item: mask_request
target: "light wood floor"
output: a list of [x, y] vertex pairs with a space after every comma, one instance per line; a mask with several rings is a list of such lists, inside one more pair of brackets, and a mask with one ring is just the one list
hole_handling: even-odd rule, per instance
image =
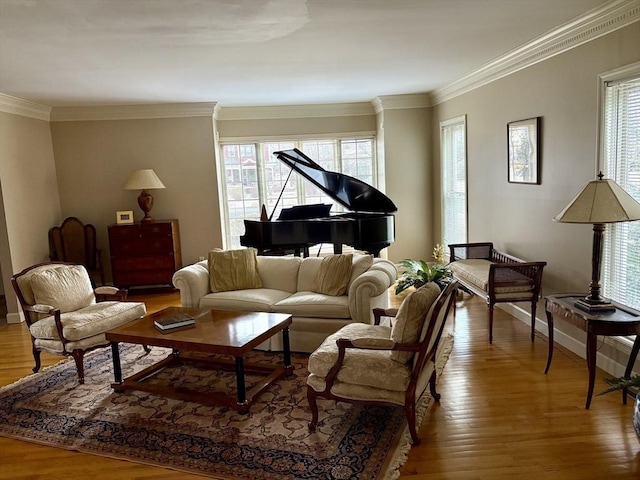
[[[497, 308], [493, 346], [488, 345], [486, 325], [486, 305], [479, 298], [465, 296], [458, 304], [457, 318], [448, 325], [455, 338], [454, 348], [438, 387], [442, 397], [441, 402], [430, 408], [420, 431], [423, 444], [412, 448], [407, 462], [401, 470], [401, 480], [464, 479], [510, 480], [543, 479], [563, 480], [640, 479], [640, 444], [631, 426], [632, 402], [624, 406], [618, 393], [595, 397], [590, 410], [584, 409], [587, 380], [586, 361], [557, 346], [549, 375], [543, 375], [547, 349], [546, 337], [538, 336], [533, 344], [529, 341], [529, 328]], [[0, 437], [0, 478], [5, 479], [152, 479], [172, 480], [203, 478], [169, 470], [6, 439]], [[24, 325], [0, 325], [0, 385], [6, 385], [32, 372], [33, 360], [30, 351], [30, 341]], [[151, 311], [180, 303], [176, 293], [142, 297]], [[596, 382], [596, 392], [604, 388], [606, 374], [599, 370]], [[60, 358], [43, 354], [43, 365], [55, 364]]]

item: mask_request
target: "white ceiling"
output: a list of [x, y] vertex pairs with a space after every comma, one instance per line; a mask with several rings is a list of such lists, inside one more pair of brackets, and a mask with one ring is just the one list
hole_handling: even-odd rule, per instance
[[225, 106], [286, 105], [369, 101], [377, 96], [428, 92], [447, 85], [534, 39], [603, 4], [609, 0], [0, 0], [0, 93], [49, 106], [74, 106], [161, 103], [217, 102]]

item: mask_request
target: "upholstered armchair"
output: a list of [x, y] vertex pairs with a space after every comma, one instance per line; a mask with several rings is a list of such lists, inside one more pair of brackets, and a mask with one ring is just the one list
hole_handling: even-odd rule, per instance
[[145, 304], [140, 302], [126, 302], [126, 290], [104, 286], [93, 289], [87, 270], [84, 266], [60, 262], [49, 262], [31, 266], [13, 276], [11, 280], [31, 335], [33, 354], [35, 362], [34, 373], [39, 371], [41, 365], [40, 356], [41, 350], [56, 355], [72, 356], [77, 367], [79, 383], [84, 383], [84, 352], [109, 345], [104, 332], [144, 316], [146, 312]]
[[[315, 430], [319, 417], [317, 397], [346, 402], [402, 406], [405, 411], [412, 440], [415, 445], [420, 441], [416, 429], [416, 406], [428, 387], [434, 399], [438, 401], [440, 396], [436, 391], [436, 360], [439, 343], [448, 314], [454, 301], [458, 281], [453, 281], [441, 292], [436, 283], [428, 283], [406, 297], [397, 311], [375, 310], [374, 325], [357, 323], [347, 325], [328, 337], [318, 349], [311, 354], [308, 365], [307, 394], [312, 416], [309, 428]], [[394, 316], [390, 326], [380, 325], [380, 318], [384, 315]]]

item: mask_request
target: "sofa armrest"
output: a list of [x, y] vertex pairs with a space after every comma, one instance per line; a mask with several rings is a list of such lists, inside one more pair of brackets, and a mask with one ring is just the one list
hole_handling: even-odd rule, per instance
[[377, 261], [365, 272], [354, 280], [351, 285], [348, 292], [350, 317], [356, 322], [364, 323], [368, 324], [372, 323], [372, 312], [374, 308], [385, 308], [388, 304], [388, 290], [396, 280], [397, 276], [397, 270], [394, 264], [388, 260], [376, 259]]
[[186, 266], [175, 272], [172, 278], [173, 285], [180, 290], [181, 305], [184, 307], [191, 307], [198, 308], [202, 297], [210, 293], [210, 279], [206, 261], [202, 261], [195, 264]]
[[501, 288], [504, 293], [509, 293], [513, 294], [514, 299], [520, 296], [525, 298], [530, 297], [537, 300], [540, 293], [543, 269], [547, 262], [522, 262], [496, 263], [490, 264], [487, 289], [487, 293], [494, 301]]

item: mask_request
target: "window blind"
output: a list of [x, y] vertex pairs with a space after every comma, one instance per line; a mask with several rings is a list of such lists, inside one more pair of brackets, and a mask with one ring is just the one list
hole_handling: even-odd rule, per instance
[[[606, 177], [614, 180], [635, 199], [640, 201], [640, 77], [605, 83], [604, 94], [602, 140], [602, 167]], [[640, 309], [640, 221], [607, 224], [603, 257], [603, 291], [605, 296], [636, 309]]]
[[442, 207], [442, 244], [447, 250], [449, 244], [467, 242], [467, 183], [466, 160], [466, 118], [462, 116], [441, 123], [441, 167]]

